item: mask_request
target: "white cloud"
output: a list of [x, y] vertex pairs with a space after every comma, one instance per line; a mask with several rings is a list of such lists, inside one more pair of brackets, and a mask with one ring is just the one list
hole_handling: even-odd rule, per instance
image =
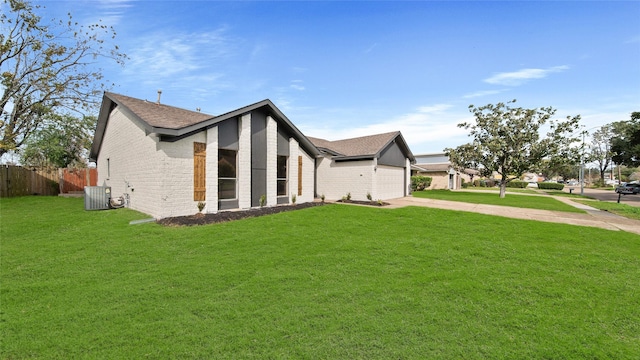
[[524, 69], [513, 72], [498, 73], [489, 78], [485, 79], [484, 82], [492, 84], [507, 86], [518, 86], [532, 79], [538, 79], [547, 77], [549, 74], [563, 71], [569, 69], [569, 66], [563, 65], [561, 66], [557, 66], [545, 69]]
[[290, 88], [300, 91], [304, 91], [305, 89], [304, 85], [302, 83], [304, 82], [301, 80], [293, 80], [290, 85]]
[[373, 51], [378, 45], [378, 43], [375, 43], [371, 45], [366, 49], [365, 49], [364, 53], [367, 54]]
[[142, 81], [160, 81], [177, 76], [182, 76], [182, 80], [192, 77], [204, 78], [211, 77], [219, 78], [219, 74], [213, 67], [213, 61], [232, 56], [235, 50], [235, 46], [231, 38], [226, 36], [226, 27], [214, 31], [194, 33], [174, 33], [170, 36], [165, 33], [155, 33], [136, 40], [136, 44], [125, 50], [130, 58], [124, 71], [129, 76]]
[[463, 98], [467, 99], [472, 98], [482, 97], [492, 95], [498, 94], [503, 92], [506, 90], [502, 89], [504, 90], [491, 90], [479, 91], [472, 93], [463, 95]]

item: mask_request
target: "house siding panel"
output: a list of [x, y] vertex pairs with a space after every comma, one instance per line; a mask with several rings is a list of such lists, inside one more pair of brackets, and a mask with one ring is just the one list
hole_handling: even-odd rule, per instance
[[400, 167], [405, 167], [405, 163], [406, 157], [402, 151], [395, 142], [394, 142], [381, 152], [380, 158], [378, 160], [378, 164], [383, 165], [395, 166]]

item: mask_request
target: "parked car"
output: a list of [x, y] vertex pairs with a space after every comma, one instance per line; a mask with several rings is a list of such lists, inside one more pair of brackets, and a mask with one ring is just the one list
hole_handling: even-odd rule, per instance
[[636, 194], [640, 193], [640, 183], [634, 182], [632, 182], [616, 187], [615, 191], [616, 193], [625, 194]]

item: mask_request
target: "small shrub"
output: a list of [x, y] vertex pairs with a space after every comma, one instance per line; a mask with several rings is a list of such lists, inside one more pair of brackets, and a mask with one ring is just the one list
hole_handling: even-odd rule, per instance
[[321, 198], [321, 202], [324, 203], [325, 201], [325, 196], [323, 193], [320, 198]]
[[197, 207], [200, 213], [201, 212], [202, 212], [204, 208], [206, 205], [206, 203], [201, 201], [197, 203]]
[[432, 177], [415, 175], [416, 176], [411, 176], [411, 187], [412, 191], [422, 191], [429, 187], [430, 186], [432, 181]]
[[292, 194], [291, 202], [292, 200], [292, 204], [296, 204], [297, 198], [295, 194], [293, 196]]
[[350, 191], [348, 194], [347, 192], [346, 199], [348, 201], [352, 200], [351, 199], [351, 196]]
[[377, 200], [378, 205], [382, 206], [383, 205], [383, 201], [380, 199]]
[[262, 195], [261, 196], [259, 200], [260, 207], [264, 207], [266, 204], [266, 195], [264, 194]]
[[464, 179], [461, 179], [461, 187], [466, 189], [467, 188], [470, 186], [470, 183], [465, 181]]
[[372, 197], [370, 193], [368, 192], [366, 196], [369, 201], [372, 201]]
[[494, 180], [488, 179], [477, 179], [475, 180], [474, 181], [474, 187], [494, 187], [496, 183]]

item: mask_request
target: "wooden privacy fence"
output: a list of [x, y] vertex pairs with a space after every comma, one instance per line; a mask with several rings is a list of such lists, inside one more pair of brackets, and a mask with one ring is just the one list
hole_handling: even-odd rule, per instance
[[63, 193], [84, 192], [84, 186], [96, 186], [97, 182], [97, 168], [85, 169], [86, 168], [78, 169], [73, 169], [65, 168], [60, 170], [60, 192]]
[[47, 168], [35, 168], [31, 169], [10, 165], [0, 165], [0, 197], [10, 197], [30, 195], [57, 195], [61, 193], [83, 192], [84, 186], [95, 186], [97, 182], [97, 171], [95, 168], [91, 169], [69, 169]]

